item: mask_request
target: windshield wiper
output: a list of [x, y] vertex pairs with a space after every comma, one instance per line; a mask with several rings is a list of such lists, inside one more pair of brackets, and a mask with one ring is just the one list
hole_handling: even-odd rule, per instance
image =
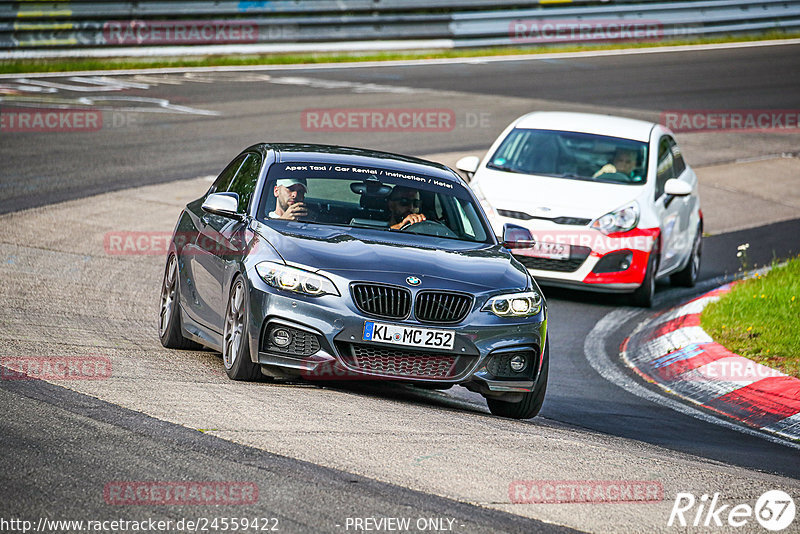
[[500, 165], [493, 163], [489, 163], [488, 162], [487, 167], [491, 168], [508, 172], [519, 173], [520, 171], [510, 166], [504, 165]]
[[572, 173], [560, 173], [556, 174], [548, 174], [548, 176], [556, 177], [559, 178], [563, 178], [583, 180], [591, 180], [591, 178], [589, 177], [579, 175]]

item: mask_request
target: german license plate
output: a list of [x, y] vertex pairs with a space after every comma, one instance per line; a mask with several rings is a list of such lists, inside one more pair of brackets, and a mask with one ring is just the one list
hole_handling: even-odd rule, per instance
[[547, 259], [560, 260], [568, 260], [570, 256], [570, 245], [568, 244], [541, 242], [537, 242], [532, 246], [527, 248], [517, 249], [513, 250], [513, 254]]
[[428, 348], [442, 350], [453, 350], [455, 333], [451, 331], [438, 330], [366, 321], [362, 339], [366, 341], [397, 345]]

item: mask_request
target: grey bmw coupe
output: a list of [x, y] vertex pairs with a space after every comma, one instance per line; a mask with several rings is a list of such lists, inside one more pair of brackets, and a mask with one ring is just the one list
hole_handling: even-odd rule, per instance
[[[545, 394], [549, 363], [545, 299], [530, 273], [507, 251], [515, 242], [498, 242], [475, 196], [455, 172], [440, 164], [400, 155], [345, 147], [298, 144], [258, 144], [244, 150], [222, 172], [204, 196], [188, 204], [180, 216], [171, 241], [161, 291], [159, 325], [161, 342], [167, 348], [197, 348], [198, 344], [221, 352], [226, 373], [233, 380], [251, 380], [261, 376], [313, 380], [369, 380], [400, 381], [426, 388], [445, 389], [457, 384], [484, 396], [493, 415], [527, 419], [539, 413]], [[508, 225], [504, 239], [525, 229]]]

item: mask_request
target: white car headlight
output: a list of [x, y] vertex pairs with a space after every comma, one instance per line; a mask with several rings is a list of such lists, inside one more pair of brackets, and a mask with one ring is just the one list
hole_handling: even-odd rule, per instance
[[333, 282], [324, 276], [300, 269], [271, 262], [262, 262], [256, 265], [256, 270], [261, 278], [269, 285], [278, 289], [289, 291], [311, 296], [321, 296], [327, 294], [339, 296], [339, 292]]
[[481, 311], [488, 311], [499, 317], [527, 317], [536, 315], [541, 311], [542, 305], [542, 296], [536, 291], [525, 291], [527, 292], [504, 294], [491, 297], [483, 307]]
[[629, 231], [634, 228], [638, 224], [640, 213], [640, 209], [637, 202], [633, 202], [604, 215], [596, 219], [591, 223], [591, 227], [596, 229], [607, 235], [612, 233]]
[[491, 219], [494, 219], [498, 216], [495, 210], [486, 198], [478, 184], [469, 184], [482, 207], [486, 215]]

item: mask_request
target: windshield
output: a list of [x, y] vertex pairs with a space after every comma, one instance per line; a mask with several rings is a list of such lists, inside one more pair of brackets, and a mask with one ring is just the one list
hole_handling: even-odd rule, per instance
[[308, 223], [366, 228], [386, 232], [403, 232], [482, 243], [491, 242], [491, 235], [469, 192], [460, 184], [432, 177], [379, 168], [315, 162], [311, 163], [294, 163], [275, 163], [269, 170], [257, 217], [263, 222], [299, 221]]
[[486, 167], [515, 173], [544, 175], [562, 178], [626, 184], [642, 184], [646, 182], [647, 170], [647, 143], [626, 139], [591, 134], [548, 130], [514, 129], [504, 140]]

